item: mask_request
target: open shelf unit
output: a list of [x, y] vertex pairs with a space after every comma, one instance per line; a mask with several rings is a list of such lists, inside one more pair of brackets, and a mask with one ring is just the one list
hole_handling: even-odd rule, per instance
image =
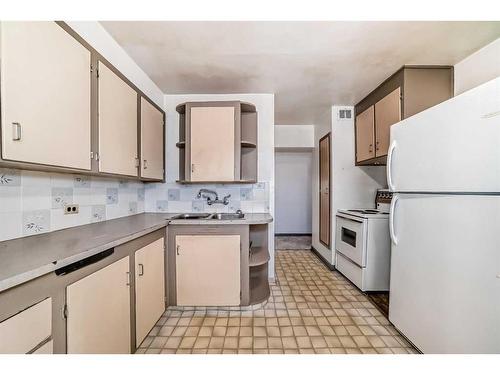
[[268, 244], [268, 224], [257, 224], [255, 225], [250, 225], [249, 239], [250, 241], [249, 264], [249, 277], [250, 299], [250, 305], [260, 303], [268, 299], [270, 292], [268, 277], [268, 263], [270, 259]]
[[239, 172], [240, 178], [233, 181], [226, 181], [222, 182], [214, 181], [192, 181], [186, 180], [186, 153], [188, 148], [186, 144], [186, 133], [188, 126], [186, 123], [186, 103], [179, 104], [175, 109], [179, 114], [179, 139], [176, 145], [179, 151], [179, 177], [177, 182], [184, 184], [207, 183], [254, 183], [258, 181], [258, 176], [257, 174], [258, 168], [257, 164], [258, 160], [258, 120], [256, 108], [253, 104], [244, 102], [239, 102], [241, 116], [240, 121], [236, 121], [235, 124], [240, 129], [236, 129], [235, 133], [239, 138], [239, 145], [236, 149], [238, 156], [235, 160], [240, 162], [236, 167]]

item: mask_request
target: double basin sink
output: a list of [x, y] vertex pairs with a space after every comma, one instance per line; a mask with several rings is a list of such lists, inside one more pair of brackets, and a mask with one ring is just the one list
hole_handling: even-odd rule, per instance
[[245, 218], [243, 213], [185, 213], [183, 214], [176, 215], [171, 218], [171, 220], [237, 220]]

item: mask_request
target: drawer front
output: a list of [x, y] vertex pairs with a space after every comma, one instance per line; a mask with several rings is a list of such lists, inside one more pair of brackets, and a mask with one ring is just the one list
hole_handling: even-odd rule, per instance
[[360, 289], [362, 290], [364, 289], [363, 280], [363, 269], [352, 262], [337, 252], [336, 257], [336, 269], [340, 272], [346, 277], [354, 284]]
[[50, 297], [35, 305], [0, 323], [0, 353], [7, 354], [21, 354], [28, 353], [43, 341], [51, 336], [52, 304]]
[[366, 229], [365, 231], [366, 226], [363, 221], [359, 222], [352, 219], [345, 218], [337, 215], [336, 234], [336, 250], [344, 255], [362, 267], [366, 265], [365, 237]]

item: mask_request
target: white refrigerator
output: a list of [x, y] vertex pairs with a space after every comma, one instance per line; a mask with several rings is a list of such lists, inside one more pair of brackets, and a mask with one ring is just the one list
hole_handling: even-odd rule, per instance
[[387, 164], [387, 177], [390, 190], [395, 193], [392, 201], [389, 224], [391, 236], [391, 267], [389, 321], [423, 353], [500, 353], [500, 77], [391, 126], [392, 128]]

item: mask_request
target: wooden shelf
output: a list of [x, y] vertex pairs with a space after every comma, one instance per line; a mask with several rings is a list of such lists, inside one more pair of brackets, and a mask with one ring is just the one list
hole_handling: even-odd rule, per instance
[[249, 266], [251, 267], [255, 267], [260, 266], [269, 262], [270, 258], [267, 248], [262, 246], [260, 247], [253, 247], [250, 249]]
[[254, 148], [258, 147], [257, 146], [255, 143], [247, 141], [241, 141], [241, 147]]
[[181, 148], [185, 148], [185, 143], [183, 140], [182, 142], [178, 142], [176, 143], [176, 147]]

